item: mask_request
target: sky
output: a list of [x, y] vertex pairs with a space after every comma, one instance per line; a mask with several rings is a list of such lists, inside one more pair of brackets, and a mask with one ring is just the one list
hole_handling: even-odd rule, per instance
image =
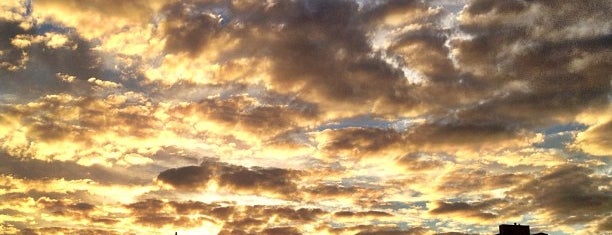
[[556, 235], [612, 233], [612, 21], [610, 0], [264, 0], [0, 0], [0, 230], [2, 234], [284, 234], [357, 234], [456, 235], [497, 233], [499, 223], [530, 225], [531, 231]]

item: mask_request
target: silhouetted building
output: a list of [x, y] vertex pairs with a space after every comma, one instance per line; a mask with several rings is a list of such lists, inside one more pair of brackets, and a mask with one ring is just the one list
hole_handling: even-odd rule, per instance
[[500, 233], [496, 235], [530, 235], [530, 233], [529, 226], [521, 225], [517, 225], [516, 223], [513, 225], [507, 225], [505, 224], [499, 225], [499, 229]]
[[[528, 225], [522, 225], [514, 223], [514, 225], [509, 225], [503, 224], [499, 226], [499, 231], [501, 232], [496, 235], [530, 235], [530, 230]], [[539, 232], [541, 233], [532, 234], [535, 235], [547, 235], [549, 234]]]

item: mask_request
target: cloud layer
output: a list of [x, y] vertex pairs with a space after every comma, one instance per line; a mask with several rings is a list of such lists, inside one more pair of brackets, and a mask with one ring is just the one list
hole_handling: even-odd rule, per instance
[[64, 0], [0, 2], [0, 166], [0, 229], [8, 234], [191, 234], [434, 234], [493, 233], [498, 224], [516, 222], [550, 234], [598, 234], [611, 232], [610, 171], [612, 120], [611, 46], [612, 24], [608, 16], [612, 7], [607, 0], [575, 1], [476, 0], [396, 1], [327, 0], [264, 1], [232, 0], [80, 1]]

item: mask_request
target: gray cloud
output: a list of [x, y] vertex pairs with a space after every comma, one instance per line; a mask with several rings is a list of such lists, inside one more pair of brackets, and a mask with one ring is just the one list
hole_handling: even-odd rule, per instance
[[[605, 26], [598, 28], [594, 25], [606, 25], [607, 20], [604, 13], [610, 6], [602, 1], [591, 1], [587, 4], [577, 3], [573, 1], [558, 1], [553, 4], [549, 1], [471, 1], [463, 15], [463, 20], [460, 24], [460, 30], [475, 37], [468, 40], [455, 40], [451, 43], [456, 52], [457, 59], [462, 69], [476, 73], [479, 79], [493, 81], [496, 87], [509, 87], [500, 95], [491, 97], [477, 107], [464, 111], [461, 115], [466, 118], [484, 117], [502, 119], [525, 125], [545, 125], [571, 117], [590, 106], [602, 106], [608, 104], [607, 97], [611, 90], [607, 69], [612, 54], [604, 48], [609, 47], [610, 29]], [[588, 33], [580, 31], [576, 25], [587, 19], [576, 19], [575, 15], [589, 15], [588, 20], [596, 23], [590, 26], [584, 26], [585, 30], [593, 30]], [[491, 14], [483, 21], [477, 20], [485, 13]], [[513, 89], [510, 84], [521, 85]], [[528, 22], [523, 19], [534, 19]]]
[[[327, 212], [320, 209], [299, 208], [295, 208], [283, 206], [240, 206], [229, 203], [205, 203], [197, 201], [173, 201], [165, 202], [155, 199], [149, 199], [126, 205], [124, 206], [131, 210], [131, 215], [137, 218], [138, 223], [160, 227], [170, 224], [187, 227], [192, 227], [196, 225], [198, 221], [225, 222], [220, 234], [232, 234], [239, 233], [249, 234], [256, 232], [260, 234], [264, 234], [285, 231], [282, 234], [297, 232], [297, 228], [284, 227], [272, 224], [268, 224], [271, 218], [282, 218], [297, 223], [307, 223], [314, 222]], [[200, 220], [193, 221], [188, 219], [187, 215], [199, 215]]]
[[[166, 45], [167, 52], [197, 54], [206, 44], [207, 39], [218, 35], [229, 36], [240, 40], [237, 47], [223, 53], [218, 61], [228, 65], [233, 58], [244, 58], [267, 59], [272, 63], [270, 72], [272, 76], [269, 84], [274, 92], [298, 94], [298, 97], [323, 103], [333, 103], [342, 102], [350, 104], [379, 101], [382, 112], [389, 112], [389, 106], [411, 109], [416, 103], [410, 94], [410, 88], [404, 81], [400, 72], [376, 56], [369, 42], [365, 23], [360, 20], [361, 14], [356, 3], [351, 1], [280, 1], [268, 6], [264, 4], [250, 4], [247, 9], [240, 6], [231, 7], [199, 3], [173, 5], [169, 13], [168, 25], [177, 20], [182, 23], [177, 25], [180, 33], [173, 33], [172, 29], [166, 30], [169, 40]], [[223, 19], [213, 19], [206, 15], [194, 16], [187, 15], [189, 7], [199, 7], [211, 12], [222, 9], [227, 11]], [[226, 17], [230, 22], [220, 24]]]
[[[2, 56], [0, 68], [4, 71], [0, 76], [0, 91], [7, 94], [19, 94], [17, 98], [28, 100], [49, 94], [65, 92], [72, 92], [80, 94], [86, 94], [91, 91], [91, 87], [84, 81], [92, 77], [100, 78], [104, 70], [100, 62], [100, 56], [94, 52], [90, 43], [76, 34], [66, 30], [49, 31], [45, 32], [40, 28], [45, 27], [53, 29], [52, 22], [41, 22], [42, 25], [30, 25], [29, 29], [23, 29], [20, 25], [30, 23], [24, 22], [8, 21], [0, 20], [0, 29], [4, 32], [1, 39], [0, 49]], [[67, 40], [64, 46], [48, 44], [52, 35], [59, 35]], [[71, 76], [84, 82], [69, 83], [58, 78], [58, 74]], [[11, 43], [17, 40], [24, 41], [18, 44]]]
[[107, 184], [145, 184], [150, 182], [150, 179], [139, 178], [135, 176], [131, 176], [125, 172], [110, 169], [100, 165], [84, 166], [68, 161], [45, 161], [34, 159], [24, 159], [17, 157], [10, 156], [5, 153], [0, 152], [0, 174], [12, 175], [13, 177], [34, 180], [43, 180], [56, 179], [75, 180], [87, 178], [100, 183]]
[[166, 170], [158, 175], [157, 180], [171, 185], [179, 189], [194, 190], [204, 187], [211, 180], [215, 180], [220, 186], [239, 191], [245, 190], [256, 194], [262, 190], [280, 194], [287, 197], [297, 192], [297, 186], [295, 182], [300, 173], [296, 171], [277, 168], [264, 168], [256, 167], [248, 168], [219, 162], [212, 160], [206, 160], [199, 166], [190, 166]]
[[227, 125], [239, 127], [247, 131], [258, 135], [273, 136], [296, 128], [317, 118], [319, 112], [316, 106], [306, 103], [298, 101], [293, 101], [285, 103], [272, 102], [269, 97], [262, 97], [260, 100], [255, 97], [241, 96], [235, 96], [227, 98], [215, 98], [205, 99], [185, 107], [175, 107], [172, 111], [188, 115], [192, 114], [200, 116], [205, 119], [215, 121]]
[[436, 215], [453, 214], [459, 216], [472, 217], [484, 220], [492, 220], [497, 218], [501, 216], [496, 213], [486, 211], [491, 209], [498, 204], [503, 203], [503, 200], [497, 199], [491, 199], [473, 203], [461, 202], [437, 202], [437, 207], [429, 211], [432, 214]]
[[443, 159], [439, 159], [439, 157], [435, 154], [430, 154], [418, 152], [413, 152], [415, 153], [410, 153], [398, 159], [399, 163], [407, 168], [407, 169], [415, 171], [424, 170], [428, 170], [437, 168], [442, 167], [444, 163]]
[[496, 174], [493, 172], [488, 172], [484, 170], [472, 169], [458, 169], [448, 173], [442, 177], [442, 181], [438, 187], [439, 191], [447, 193], [454, 193], [459, 195], [477, 190], [487, 190], [507, 188], [519, 185], [523, 181], [531, 179], [530, 175], [518, 173], [504, 173]]
[[[532, 180], [511, 192], [516, 200], [524, 201], [529, 207], [543, 210], [551, 214], [552, 218], [549, 218], [556, 223], [573, 224], [588, 222], [604, 217], [612, 208], [612, 198], [609, 187], [610, 183], [610, 177], [606, 175], [602, 175], [594, 174], [593, 170], [585, 167], [573, 165], [562, 165], [546, 171], [543, 175]], [[522, 208], [527, 210], [530, 208]]]
[[359, 218], [360, 217], [389, 217], [393, 215], [383, 211], [360, 211], [356, 212], [348, 211], [340, 211], [334, 213], [334, 216], [339, 217], [351, 217], [351, 218], [355, 217]]

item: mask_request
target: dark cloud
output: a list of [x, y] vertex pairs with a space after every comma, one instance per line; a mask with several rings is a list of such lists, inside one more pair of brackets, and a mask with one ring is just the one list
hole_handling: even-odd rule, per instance
[[459, 120], [452, 120], [448, 121], [442, 120], [442, 121], [416, 126], [411, 132], [408, 138], [411, 143], [427, 145], [437, 145], [458, 146], [472, 148], [484, 147], [493, 144], [500, 144], [500, 142], [516, 139], [521, 139], [530, 133], [525, 133], [521, 130], [504, 123], [494, 122], [474, 122]]
[[[463, 116], [468, 118], [485, 117], [508, 120], [525, 125], [544, 125], [564, 120], [572, 117], [586, 108], [602, 106], [608, 103], [607, 97], [611, 89], [606, 69], [612, 55], [604, 48], [609, 47], [609, 30], [599, 26], [608, 21], [604, 12], [611, 7], [603, 1], [591, 1], [587, 4], [579, 4], [573, 1], [558, 1], [553, 4], [549, 1], [471, 1], [462, 15], [461, 30], [474, 37], [467, 40], [456, 40], [451, 43], [456, 52], [457, 60], [462, 69], [469, 70], [475, 73], [479, 79], [494, 81], [500, 89], [498, 94], [475, 108], [466, 110]], [[590, 21], [588, 26], [578, 27], [584, 20]], [[576, 18], [577, 15], [590, 15], [583, 19]], [[528, 22], [521, 19], [527, 17], [535, 19]], [[481, 17], [484, 12], [488, 14], [486, 18]]]
[[612, 216], [608, 216], [598, 225], [597, 229], [600, 231], [612, 231]]
[[163, 30], [165, 35], [167, 35], [165, 45], [165, 50], [170, 53], [185, 52], [193, 56], [198, 55], [207, 44], [210, 38], [214, 36], [220, 29], [222, 20], [215, 17], [212, 12], [206, 14], [202, 12], [196, 11], [196, 5], [185, 4], [184, 2], [178, 2], [167, 5], [162, 10], [165, 14], [166, 18], [162, 25]]
[[357, 212], [347, 211], [340, 211], [334, 213], [334, 216], [339, 217], [351, 217], [349, 218], [355, 217], [359, 218], [360, 217], [389, 217], [393, 216], [393, 215], [383, 211], [361, 211]]
[[[120, 221], [112, 215], [101, 216], [102, 209], [91, 203], [85, 202], [76, 202], [63, 196], [61, 199], [53, 199], [46, 197], [41, 197], [36, 200], [36, 204], [38, 209], [38, 213], [47, 213], [55, 216], [72, 219], [88, 221], [89, 223], [96, 224], [96, 226], [105, 225], [112, 225]], [[106, 234], [112, 231], [98, 230], [93, 230], [91, 231], [98, 231], [92, 234]], [[90, 234], [84, 231], [83, 232], [79, 232], [79, 234]], [[31, 225], [26, 225], [25, 232], [30, 230], [26, 227]], [[71, 195], [63, 195], [67, 197]], [[34, 231], [39, 230], [40, 229], [34, 229]]]
[[303, 208], [295, 209], [284, 207], [275, 207], [273, 208], [268, 208], [264, 209], [262, 215], [278, 215], [279, 217], [286, 218], [293, 221], [300, 222], [312, 222], [317, 221], [318, 217], [327, 213], [321, 209], [317, 208]]
[[397, 229], [379, 228], [367, 229], [367, 230], [356, 233], [356, 235], [422, 235], [427, 234], [428, 230], [424, 228], [418, 227], [414, 227], [416, 228], [411, 228], [406, 230], [402, 229]]
[[0, 39], [0, 50], [3, 52], [1, 56], [0, 68], [7, 71], [18, 71], [24, 69], [25, 64], [23, 63], [27, 62], [27, 51], [19, 48], [12, 44], [12, 40], [13, 40], [19, 35], [29, 35], [34, 34], [34, 29], [25, 29], [20, 26], [20, 22], [16, 21], [12, 21], [0, 20], [0, 29], [3, 33]]
[[137, 202], [127, 205], [126, 204], [126, 208], [130, 209], [135, 213], [140, 214], [149, 213], [155, 213], [160, 211], [163, 207], [165, 203], [163, 201], [155, 199], [148, 199], [146, 200]]
[[231, 221], [224, 224], [224, 227], [221, 233], [231, 234], [235, 233], [242, 234], [246, 234], [248, 233], [244, 230], [257, 230], [257, 227], [261, 227], [266, 224], [266, 221], [249, 217], [240, 217], [242, 218], [235, 219]]
[[427, 82], [434, 82], [436, 86], [444, 86], [444, 83], [436, 83], [439, 82], [452, 83], [457, 77], [458, 73], [454, 68], [452, 62], [448, 56], [451, 50], [445, 44], [449, 37], [450, 33], [446, 30], [440, 28], [436, 26], [426, 25], [413, 30], [407, 31], [393, 39], [392, 43], [387, 50], [393, 55], [400, 56], [402, 64], [424, 75]]
[[316, 195], [316, 197], [340, 197], [353, 195], [359, 191], [359, 187], [349, 186], [350, 187], [340, 185], [332, 184], [320, 184], [313, 187], [305, 188], [308, 193]]
[[227, 221], [231, 218], [239, 217], [243, 216], [234, 205], [230, 204], [209, 203], [205, 203], [197, 201], [172, 201], [166, 202], [156, 199], [145, 200], [125, 205], [125, 207], [131, 210], [131, 215], [136, 218], [138, 223], [158, 227], [162, 227], [166, 225], [172, 225], [182, 227], [195, 227], [204, 222], [218, 223], [221, 221]]
[[363, 18], [365, 22], [380, 23], [386, 19], [384, 18], [391, 17], [397, 15], [403, 15], [407, 13], [413, 13], [416, 11], [426, 11], [429, 7], [427, 4], [420, 1], [410, 0], [399, 0], [397, 1], [385, 1], [379, 4], [366, 5], [367, 9], [362, 14], [361, 18]]
[[[168, 40], [166, 47], [171, 52], [184, 52], [193, 54], [206, 46], [206, 42], [217, 36], [239, 39], [234, 49], [219, 48], [224, 54], [217, 59], [225, 65], [231, 65], [233, 59], [245, 58], [270, 61], [271, 79], [268, 84], [273, 91], [285, 94], [299, 94], [298, 97], [323, 103], [344, 103], [348, 104], [377, 103], [376, 108], [388, 113], [391, 105], [407, 110], [415, 106], [416, 102], [411, 96], [401, 72], [377, 57], [370, 45], [365, 23], [360, 20], [360, 14], [357, 3], [350, 1], [316, 1], [282, 1], [271, 4], [251, 4], [246, 9], [240, 6], [227, 8], [202, 4], [177, 4], [172, 6], [168, 24], [177, 20], [179, 33], [167, 29]], [[208, 14], [193, 15], [185, 14], [192, 7], [198, 7], [214, 13], [215, 9], [227, 9], [220, 19], [211, 18]], [[230, 22], [222, 23], [226, 17]]]
[[227, 219], [231, 215], [235, 213], [235, 209], [233, 205], [226, 205], [213, 203], [211, 204], [204, 203], [197, 201], [178, 202], [174, 201], [167, 202], [175, 209], [177, 214], [191, 214], [196, 213], [209, 215], [216, 218], [223, 219]]
[[124, 206], [130, 210], [133, 217], [137, 218], [137, 222], [146, 225], [160, 227], [167, 225], [190, 227], [196, 226], [198, 222], [206, 221], [218, 224], [223, 223], [223, 227], [220, 234], [262, 234], [285, 231], [283, 234], [290, 234], [300, 231], [294, 228], [280, 226], [280, 222], [270, 222], [273, 221], [289, 221], [300, 224], [317, 222], [319, 218], [327, 213], [319, 208], [294, 208], [286, 206], [268, 206], [256, 205], [246, 206], [236, 205], [232, 203], [205, 203], [197, 201], [172, 201], [166, 202], [156, 199], [148, 199], [130, 204]]
[[37, 204], [42, 206], [44, 210], [50, 213], [58, 216], [71, 217], [77, 218], [77, 219], [89, 217], [89, 213], [93, 211], [96, 207], [92, 204], [83, 202], [73, 203], [67, 202], [64, 200], [58, 200], [43, 198], [41, 198], [36, 201]]
[[268, 228], [264, 230], [263, 229], [263, 234], [270, 235], [300, 235], [303, 233], [300, 233], [298, 229], [293, 227], [276, 227], [274, 228]]
[[[154, 228], [197, 227], [209, 222], [223, 227], [220, 234], [302, 234], [315, 228], [338, 234], [432, 234], [423, 227], [406, 228], [405, 222], [380, 222], [429, 205], [429, 213], [449, 220], [421, 222], [433, 226], [452, 226], [458, 230], [466, 224], [461, 219], [490, 223], [508, 218], [575, 226], [598, 233], [610, 231], [610, 175], [607, 167], [612, 123], [606, 115], [583, 118], [609, 106], [612, 87], [609, 73], [612, 66], [610, 13], [612, 8], [608, 0], [484, 0], [450, 1], [385, 0], [379, 1], [333, 0], [257, 1], [246, 0], [122, 1], [43, 0], [3, 3], [0, 24], [0, 159], [2, 214], [11, 217], [35, 217], [34, 221], [1, 223], [0, 228], [19, 228], [23, 234], [110, 234], [132, 232], [101, 229], [133, 222], [138, 226]], [[127, 186], [140, 193], [148, 175], [158, 173], [156, 182], [175, 190], [159, 189], [135, 197], [143, 200], [106, 211], [121, 199], [100, 198], [87, 188], [54, 192], [47, 189], [18, 188], [64, 181], [93, 180], [92, 187]], [[249, 153], [256, 157], [299, 148], [300, 170], [241, 166], [212, 160], [188, 167], [195, 158], [170, 159], [193, 152], [212, 151], [211, 156], [237, 153], [237, 160]], [[218, 185], [218, 192], [286, 200], [291, 206], [245, 205], [233, 202], [171, 201]], [[572, 143], [534, 143], [552, 127], [581, 122], [589, 129], [564, 131]], [[139, 156], [158, 151], [159, 156], [136, 158], [134, 166], [108, 168], [98, 165], [82, 166], [96, 161], [119, 166], [129, 152]], [[561, 163], [566, 157], [576, 164], [541, 169], [540, 161], [550, 155]], [[366, 172], [361, 167], [384, 169], [375, 160], [400, 164], [386, 172]], [[50, 214], [66, 220], [51, 228], [41, 214]], [[407, 205], [389, 201], [412, 196], [424, 200]], [[193, 140], [182, 146], [162, 141], [173, 137]], [[35, 202], [35, 212], [11, 208]], [[70, 220], [91, 224], [92, 229], [77, 229]], [[464, 10], [438, 8], [432, 4], [453, 5], [453, 9], [466, 2]], [[122, 55], [122, 50], [147, 51], [141, 55]], [[337, 224], [331, 219], [360, 220], [349, 224]], [[136, 45], [121, 36], [138, 37]], [[351, 203], [360, 210], [351, 210], [343, 203]], [[358, 119], [364, 116], [376, 117], [374, 121]], [[274, 158], [262, 165], [274, 165]], [[122, 49], [109, 48], [123, 43]]]
[[[371, 154], [382, 153], [386, 151], [396, 151], [385, 155], [402, 159], [401, 156], [406, 156], [403, 161], [416, 160], [414, 155], [405, 155], [406, 152], [425, 151], [451, 153], [459, 149], [476, 151], [485, 150], [492, 150], [529, 145], [529, 139], [535, 137], [535, 134], [509, 123], [475, 120], [452, 119], [448, 120], [442, 119], [412, 126], [403, 131], [388, 128], [388, 129], [364, 127], [352, 127], [334, 130], [327, 130], [322, 133], [327, 137], [322, 149], [332, 156], [341, 151], [350, 151], [351, 156], [358, 158]], [[438, 165], [442, 162], [433, 160], [426, 164]]]
[[86, 178], [104, 184], [145, 184], [151, 180], [128, 175], [122, 172], [104, 167], [99, 165], [85, 166], [80, 165], [73, 162], [65, 161], [45, 161], [34, 159], [27, 159], [10, 156], [5, 153], [0, 152], [0, 174], [11, 175], [14, 177], [32, 180], [45, 180], [54, 179], [77, 180]]
[[140, 137], [150, 136], [157, 125], [155, 118], [151, 114], [158, 107], [142, 107], [144, 101], [134, 97], [132, 92], [124, 95], [111, 95], [104, 97], [79, 96], [66, 94], [50, 95], [41, 97], [35, 101], [36, 105], [18, 104], [0, 106], [3, 116], [18, 120], [20, 124], [28, 126], [28, 137], [34, 140], [44, 142], [59, 142], [68, 140], [87, 144], [91, 144], [92, 133], [100, 133], [108, 131], [115, 131], [119, 134]]
[[78, 228], [58, 227], [44, 227], [42, 228], [26, 228], [20, 230], [20, 234], [27, 235], [31, 235], [54, 234], [74, 234], [95, 235], [118, 235], [123, 233], [111, 230], [99, 229], [82, 229]]
[[256, 193], [262, 190], [278, 194], [284, 196], [288, 196], [297, 192], [297, 186], [295, 182], [300, 173], [296, 171], [277, 168], [266, 168], [254, 167], [250, 168], [218, 162], [213, 160], [206, 160], [199, 166], [190, 166], [172, 169], [161, 172], [157, 178], [158, 181], [166, 183], [180, 189], [188, 189], [193, 190], [205, 186], [210, 180], [214, 180], [221, 186], [238, 192], [245, 191]]
[[477, 218], [483, 220], [490, 220], [497, 219], [500, 215], [496, 214], [498, 213], [488, 212], [495, 206], [503, 202], [503, 200], [497, 199], [491, 199], [473, 203], [459, 202], [438, 202], [436, 207], [429, 211], [432, 214], [436, 215], [453, 214], [459, 216], [470, 217]]
[[[136, 217], [136, 222], [143, 225], [152, 226], [160, 228], [166, 225], [172, 225], [178, 227], [196, 227], [205, 222], [216, 223], [213, 211], [217, 208], [221, 208], [222, 206], [215, 204], [206, 204], [199, 202], [195, 202], [191, 201], [187, 202], [172, 202], [168, 203], [155, 199], [148, 199], [146, 200], [126, 205], [124, 206], [131, 210], [131, 216]], [[171, 211], [167, 210], [169, 206], [172, 210]], [[190, 212], [198, 212], [193, 214]]]
[[263, 97], [260, 101], [256, 97], [240, 96], [234, 96], [225, 99], [219, 98], [206, 99], [185, 107], [175, 107], [172, 111], [188, 115], [188, 114], [201, 116], [202, 118], [218, 122], [222, 124], [243, 129], [249, 132], [259, 135], [273, 136], [300, 126], [307, 124], [318, 116], [318, 110], [316, 106], [304, 102], [294, 101], [276, 104], [269, 98]]
[[522, 208], [527, 210], [534, 208], [543, 210], [551, 215], [550, 220], [556, 223], [573, 224], [588, 222], [602, 218], [612, 209], [612, 203], [610, 190], [608, 186], [610, 183], [610, 177], [606, 175], [602, 175], [594, 174], [593, 170], [585, 167], [573, 165], [562, 165], [544, 172], [543, 175], [532, 180], [511, 192], [511, 195], [524, 202], [523, 204], [531, 208]]
[[345, 150], [356, 150], [366, 152], [376, 152], [381, 151], [396, 145], [404, 141], [404, 137], [401, 133], [392, 129], [370, 128], [351, 127], [342, 129], [325, 131], [330, 137], [328, 141], [324, 145], [324, 149], [331, 152]]
[[438, 186], [438, 190], [447, 194], [454, 193], [459, 195], [477, 190], [490, 190], [508, 188], [514, 187], [527, 180], [532, 179], [529, 175], [518, 173], [504, 173], [496, 174], [493, 172], [488, 172], [484, 170], [468, 169], [459, 169], [448, 173], [442, 177], [442, 181]]
[[398, 159], [399, 163], [404, 166], [408, 169], [413, 171], [428, 170], [438, 168], [443, 166], [444, 162], [442, 159], [438, 159], [436, 154], [429, 154], [425, 153], [415, 152], [416, 153], [411, 153], [404, 156]]
[[248, 190], [259, 189], [268, 190], [284, 194], [290, 194], [295, 192], [298, 189], [293, 181], [297, 175], [296, 173], [289, 170], [277, 168], [253, 168], [235, 167], [232, 169], [228, 169], [220, 175], [220, 185], [225, 185], [239, 189], [244, 189]]
[[162, 182], [167, 183], [177, 188], [182, 189], [196, 189], [200, 187], [206, 186], [206, 184], [211, 178], [213, 173], [210, 169], [206, 167], [194, 166], [188, 166], [186, 167], [177, 168], [173, 169], [169, 169], [160, 173], [156, 179]]
[[[30, 100], [44, 95], [65, 92], [73, 92], [81, 94], [87, 94], [91, 88], [85, 81], [92, 77], [100, 78], [104, 70], [99, 62], [100, 58], [89, 43], [78, 35], [66, 30], [44, 30], [40, 28], [53, 28], [51, 23], [43, 22], [39, 25], [30, 25], [28, 29], [24, 29], [21, 25], [28, 25], [30, 22], [5, 21], [0, 19], [0, 29], [3, 33], [1, 37], [0, 51], [2, 51], [0, 66], [4, 72], [0, 76], [0, 90], [5, 94], [15, 95], [20, 100]], [[66, 41], [64, 46], [50, 44], [53, 37], [64, 37]], [[82, 82], [68, 82], [58, 78], [59, 74], [73, 77]], [[16, 100], [8, 100], [13, 103]]]

